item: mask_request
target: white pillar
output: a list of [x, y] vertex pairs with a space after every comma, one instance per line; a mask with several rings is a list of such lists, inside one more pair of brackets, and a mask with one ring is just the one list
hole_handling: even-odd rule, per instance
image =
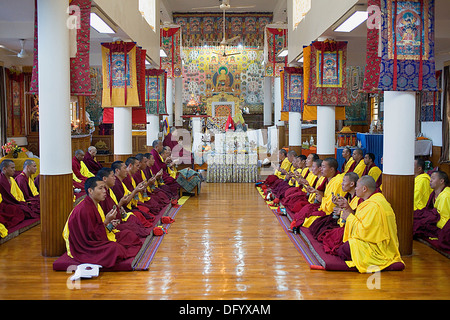
[[274, 115], [275, 125], [280, 126], [284, 126], [284, 121], [281, 121], [281, 112], [282, 108], [281, 89], [281, 81], [280, 77], [276, 77], [274, 80]]
[[317, 155], [330, 155], [335, 154], [335, 107], [331, 106], [317, 106], [317, 139], [316, 143], [317, 147]]
[[152, 146], [153, 141], [159, 139], [159, 115], [147, 114], [147, 124], [146, 128], [147, 130], [146, 145], [148, 146]]
[[415, 139], [415, 92], [402, 92], [388, 91], [384, 93], [384, 124], [383, 147], [383, 173], [394, 175], [414, 175]]
[[289, 112], [289, 146], [301, 146], [302, 144], [302, 130], [301, 113], [299, 112]]
[[66, 25], [68, 1], [52, 0], [39, 0], [38, 5], [38, 28], [39, 50], [38, 60], [39, 98], [39, 121], [40, 175], [56, 175], [72, 173], [71, 159], [73, 155], [71, 151], [70, 100], [70, 64], [69, 41], [69, 30]]
[[173, 111], [173, 82], [172, 78], [167, 78], [166, 97], [166, 110], [169, 116], [165, 116], [169, 125], [169, 127], [172, 127], [174, 118]]
[[183, 79], [179, 77], [180, 78], [175, 78], [175, 110], [174, 114], [175, 126], [183, 126], [183, 120], [181, 116], [183, 115], [182, 95], [183, 91]]
[[114, 155], [132, 155], [132, 107], [114, 107]]
[[264, 110], [263, 114], [264, 118], [264, 126], [271, 126], [272, 124], [272, 78], [270, 77], [264, 77]]

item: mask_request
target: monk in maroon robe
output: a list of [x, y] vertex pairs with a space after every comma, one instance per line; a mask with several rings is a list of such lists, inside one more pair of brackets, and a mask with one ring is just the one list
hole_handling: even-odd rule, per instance
[[96, 174], [99, 170], [103, 168], [103, 167], [100, 163], [95, 160], [95, 157], [97, 153], [97, 150], [95, 146], [90, 146], [84, 156], [83, 161], [91, 173]]
[[14, 205], [21, 209], [25, 215], [25, 219], [34, 219], [40, 217], [40, 212], [39, 208], [33, 207], [29, 202], [19, 200], [12, 194], [11, 189], [11, 180], [16, 181], [12, 178], [15, 173], [15, 163], [11, 160], [6, 159], [1, 163], [0, 168], [1, 171], [0, 176], [0, 193], [2, 197], [2, 202], [10, 205]]
[[[161, 212], [160, 211], [169, 203], [163, 203], [158, 201], [157, 197], [152, 197], [146, 192], [147, 184], [146, 180], [143, 184], [144, 184], [144, 188], [141, 192], [140, 191], [141, 195], [139, 203], [140, 204], [147, 207], [152, 214], [157, 215]], [[133, 177], [139, 168], [139, 161], [134, 157], [129, 157], [125, 162], [127, 174], [122, 180], [123, 184], [127, 187], [128, 190], [133, 190], [135, 187], [132, 182], [137, 186], [136, 182], [134, 181]]]
[[168, 172], [167, 165], [160, 154], [162, 153], [164, 148], [162, 144], [158, 139], [153, 142], [153, 150], [152, 148], [151, 153], [154, 159], [154, 163], [151, 168], [152, 173], [155, 174], [161, 170], [163, 173], [162, 177], [164, 184], [170, 187], [170, 192], [174, 198], [178, 193], [180, 186], [176, 181]]
[[88, 194], [73, 210], [69, 217], [63, 234], [66, 241], [69, 256], [79, 263], [85, 263], [98, 264], [105, 268], [111, 268], [119, 263], [134, 257], [140, 250], [142, 243], [138, 237], [132, 232], [128, 230], [124, 230], [114, 233], [115, 241], [111, 241], [109, 233], [113, 233], [118, 223], [116, 219], [117, 210], [112, 210], [108, 212], [104, 212], [105, 217], [104, 222], [99, 212], [99, 203], [105, 200], [106, 194], [105, 184], [99, 177], [92, 177], [87, 179], [85, 187]]
[[[147, 236], [151, 234], [151, 227], [145, 227], [140, 221], [138, 217], [133, 214], [127, 215], [125, 208], [125, 204], [129, 202], [129, 198], [125, 197], [121, 199], [116, 199], [114, 194], [110, 188], [114, 186], [116, 178], [112, 169], [110, 168], [103, 168], [97, 173], [97, 177], [101, 178], [104, 183], [105, 181], [106, 192], [107, 190], [105, 200], [101, 201], [100, 204], [104, 212], [109, 212], [115, 207], [117, 207], [117, 214], [116, 219], [118, 219], [122, 222], [115, 228], [121, 231], [124, 230], [129, 230], [134, 232], [143, 242]], [[113, 193], [114, 199], [112, 198], [111, 193]]]
[[151, 197], [157, 199], [158, 202], [168, 204], [171, 199], [164, 191], [157, 187], [156, 188], [157, 181], [162, 175], [162, 171], [156, 175], [152, 175], [149, 169], [148, 164], [148, 159], [146, 155], [142, 154], [137, 154], [136, 157], [139, 162], [139, 168], [133, 176], [136, 184], [138, 184], [145, 180], [147, 181], [147, 194]]
[[[24, 195], [25, 201], [30, 203], [34, 207], [40, 210], [40, 197], [37, 188], [34, 183], [34, 180], [30, 178], [35, 174], [37, 170], [37, 166], [35, 161], [29, 159], [24, 162], [23, 171], [17, 176], [16, 176], [15, 180]], [[33, 190], [36, 194], [33, 194]]]

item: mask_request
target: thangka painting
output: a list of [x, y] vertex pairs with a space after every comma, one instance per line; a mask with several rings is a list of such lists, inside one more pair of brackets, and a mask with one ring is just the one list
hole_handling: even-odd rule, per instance
[[161, 50], [162, 48], [168, 57], [161, 58], [161, 68], [166, 70], [168, 78], [182, 77], [182, 69], [181, 46], [181, 41], [182, 37], [181, 32], [181, 27], [177, 27], [171, 28], [167, 27], [161, 27], [161, 38], [160, 42]]
[[438, 70], [440, 71], [436, 71], [437, 91], [430, 91], [421, 93], [421, 121], [442, 121], [441, 111], [442, 97], [441, 99], [442, 91], [442, 70]]
[[7, 111], [7, 127], [6, 134], [8, 137], [21, 136], [25, 135], [25, 110], [24, 87], [24, 74], [20, 71], [10, 68], [12, 69], [6, 69], [6, 81]]
[[287, 57], [282, 57], [276, 58], [277, 54], [284, 48], [287, 48], [288, 32], [287, 28], [272, 28], [266, 27], [265, 37], [267, 52], [267, 62], [265, 66], [265, 76], [279, 77], [283, 69], [287, 64]]
[[282, 108], [282, 112], [303, 112], [303, 68], [286, 67], [280, 76], [281, 80], [282, 101], [283, 103]]
[[356, 66], [348, 66], [347, 69], [347, 78], [348, 82], [347, 86], [348, 92], [348, 97], [350, 106], [346, 107], [346, 119], [344, 123], [346, 125], [367, 125], [368, 105], [368, 93], [362, 91], [364, 76], [364, 67]]
[[167, 114], [166, 109], [166, 101], [165, 97], [167, 73], [162, 69], [147, 69], [145, 72], [145, 87], [146, 85], [145, 101], [146, 113], [156, 115]]
[[223, 56], [223, 49], [219, 47], [205, 47], [188, 48], [183, 48], [183, 54], [185, 61], [183, 72], [183, 84], [184, 88], [183, 93], [183, 103], [186, 105], [190, 100], [192, 96], [199, 97], [200, 102], [206, 103], [208, 99], [219, 94], [225, 93], [240, 99], [240, 105], [248, 107], [253, 112], [256, 110], [262, 110], [264, 98], [263, 91], [263, 82], [264, 70], [262, 64], [263, 54], [263, 50], [251, 47], [247, 47], [239, 48], [234, 46], [224, 49], [227, 56]]
[[[183, 47], [193, 47], [206, 45], [211, 46], [217, 46], [223, 38], [223, 13], [174, 13], [173, 16], [174, 23], [181, 26], [182, 32], [182, 43]], [[240, 36], [239, 42], [244, 46], [259, 47], [264, 47], [264, 30], [267, 24], [272, 23], [273, 13], [226, 13], [226, 31], [225, 38], [229, 39], [236, 36]]]
[[102, 107], [137, 107], [141, 106], [139, 98], [138, 75], [136, 50], [136, 43], [119, 41], [112, 43], [102, 43], [102, 74], [103, 84]]
[[346, 71], [347, 49], [347, 42], [339, 41], [327, 40], [325, 41], [317, 41], [312, 43], [311, 48], [309, 68], [309, 87], [308, 91], [307, 104], [311, 106], [348, 106], [349, 102], [347, 92], [347, 78]]
[[380, 65], [381, 59], [379, 55], [379, 48], [380, 42], [379, 40], [381, 24], [381, 16], [377, 21], [377, 14], [379, 14], [381, 0], [368, 0], [368, 8], [374, 8], [369, 10], [369, 15], [367, 33], [366, 58], [366, 63], [364, 79], [362, 91], [367, 92], [379, 92], [378, 87], [380, 72]]
[[[91, 0], [72, 0], [69, 7], [68, 7], [70, 19], [76, 22], [70, 32], [76, 32], [76, 52], [75, 56], [70, 58], [70, 89], [71, 95], [91, 95], [90, 65], [89, 61], [90, 43], [90, 22]], [[34, 57], [31, 83], [29, 92], [37, 95], [39, 91], [38, 80], [38, 32], [37, 7], [35, 7], [35, 15], [34, 19], [35, 23], [34, 30]]]
[[434, 0], [410, 0], [406, 1], [385, 0], [381, 0], [381, 8], [384, 19], [382, 21], [381, 38], [382, 52], [380, 68], [380, 80], [378, 85], [378, 89], [384, 91], [436, 91], [436, 85], [434, 49]]

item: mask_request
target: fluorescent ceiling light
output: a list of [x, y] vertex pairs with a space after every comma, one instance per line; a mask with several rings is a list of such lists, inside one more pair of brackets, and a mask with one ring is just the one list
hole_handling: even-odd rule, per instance
[[357, 27], [362, 23], [367, 20], [368, 16], [368, 12], [366, 11], [355, 11], [350, 17], [334, 30], [336, 32], [350, 32]]
[[286, 57], [288, 54], [288, 50], [287, 48], [283, 48], [277, 55], [277, 57]]
[[90, 17], [90, 24], [94, 29], [100, 33], [115, 33], [115, 31], [102, 19], [95, 13], [93, 12], [91, 12]]
[[160, 49], [160, 57], [163, 58], [167, 57], [167, 56], [166, 52], [162, 49]]

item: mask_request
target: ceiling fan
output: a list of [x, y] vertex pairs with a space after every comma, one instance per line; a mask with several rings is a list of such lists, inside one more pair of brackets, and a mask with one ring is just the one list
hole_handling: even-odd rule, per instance
[[192, 10], [198, 10], [211, 9], [215, 9], [219, 8], [223, 10], [234, 9], [245, 9], [257, 7], [255, 5], [251, 6], [242, 6], [236, 7], [232, 6], [229, 4], [230, 0], [221, 0], [221, 4], [219, 6], [205, 7], [200, 7], [190, 9]]
[[14, 56], [20, 58], [25, 58], [29, 56], [27, 52], [26, 52], [24, 48], [25, 40], [26, 39], [20, 39], [21, 46], [21, 50], [19, 52], [8, 48], [3, 45], [0, 45], [0, 48], [4, 49], [13, 53], [15, 54], [13, 55], [7, 55], [10, 56]]

